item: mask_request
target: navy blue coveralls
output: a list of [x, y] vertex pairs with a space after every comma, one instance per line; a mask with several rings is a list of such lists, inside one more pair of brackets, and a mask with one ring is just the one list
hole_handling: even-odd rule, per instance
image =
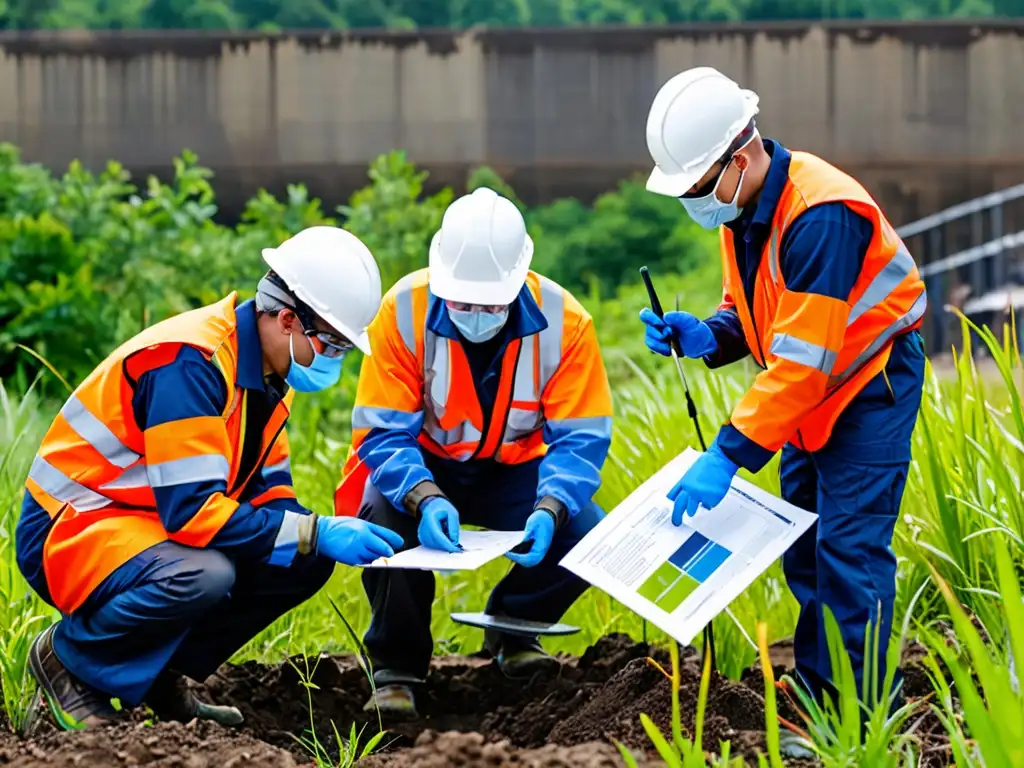
[[[439, 458], [421, 447], [406, 431], [374, 428], [360, 445], [360, 455], [373, 467], [381, 462], [374, 455], [389, 456], [398, 450], [417, 450], [433, 479], [459, 512], [460, 522], [494, 530], [523, 530], [538, 497], [547, 493], [544, 483], [539, 487], [539, 468], [542, 458], [515, 465], [501, 464], [492, 459], [461, 462]], [[375, 684], [414, 683], [426, 679], [433, 648], [430, 624], [436, 581], [431, 571], [395, 569], [363, 569], [362, 582], [372, 609], [372, 620], [363, 640], [373, 665]], [[589, 585], [557, 563], [605, 514], [588, 496], [581, 508], [555, 536], [544, 561], [529, 569], [515, 564], [491, 592], [485, 612], [544, 622], [557, 622]], [[466, 353], [482, 412], [490, 412], [496, 399], [504, 350], [511, 340], [540, 332], [547, 323], [526, 287], [510, 306], [506, 324], [494, 338], [480, 344], [467, 342], [450, 320], [443, 301], [430, 294], [426, 327], [442, 338], [459, 339]], [[378, 487], [368, 480], [358, 516], [393, 529], [403, 537], [405, 549], [418, 546], [418, 521], [386, 498], [400, 496], [400, 488], [410, 484], [406, 469], [377, 476]], [[588, 471], [574, 474], [570, 463], [560, 473], [549, 473], [545, 483], [558, 483], [572, 496], [578, 495], [576, 478], [590, 477], [600, 470], [609, 442], [588, 437], [588, 444], [575, 447], [574, 457], [562, 461], [589, 461]], [[486, 633], [489, 650], [511, 653], [522, 647], [536, 647], [536, 641]]]
[[[841, 415], [826, 446], [811, 454], [786, 443], [779, 463], [782, 498], [820, 517], [783, 557], [785, 578], [801, 607], [794, 638], [797, 675], [816, 697], [831, 689], [831, 666], [820, 606], [828, 605], [839, 625], [861, 689], [866, 622], [878, 623], [881, 642], [877, 656], [878, 686], [884, 682], [887, 645], [892, 626], [897, 562], [891, 544], [911, 461], [911, 439], [922, 397], [925, 363], [923, 340], [917, 330], [896, 337], [888, 365], [859, 393]], [[860, 273], [872, 235], [872, 224], [841, 202], [814, 205], [789, 224], [781, 246], [780, 266], [787, 290], [820, 294], [846, 301]], [[728, 225], [734, 234], [736, 257], [746, 296], [752, 297], [766, 239], [789, 172], [790, 154], [780, 143], [764, 138], [772, 162], [757, 203]], [[704, 361], [713, 369], [745, 358], [749, 352], [737, 314], [720, 311], [707, 320], [720, 349]], [[735, 430], [726, 428], [720, 436], [728, 454], [752, 472], [758, 472], [773, 455]]]
[[[153, 682], [166, 667], [200, 682], [282, 614], [313, 596], [330, 579], [335, 562], [320, 556], [297, 557], [288, 568], [274, 563], [294, 557], [295, 542], [277, 542], [284, 511], [312, 514], [293, 499], [278, 499], [261, 506], [257, 515], [245, 502], [275, 486], [292, 484], [290, 467], [277, 465], [256, 473], [239, 499], [243, 503], [205, 549], [193, 548], [166, 541], [147, 549], [117, 569], [93, 591], [83, 605], [58, 623], [53, 638], [54, 651], [65, 667], [84, 682], [132, 707], [140, 705]], [[140, 430], [176, 420], [200, 416], [220, 417], [227, 404], [223, 376], [197, 349], [185, 345], [172, 363], [145, 373], [139, 380], [131, 405]], [[255, 306], [251, 300], [238, 305], [238, 385], [249, 390], [246, 437], [241, 460], [243, 468], [258, 460], [264, 427], [285, 388], [278, 376], [264, 377]], [[46, 511], [26, 492], [16, 532], [18, 565], [32, 588], [52, 606], [42, 566], [43, 545], [52, 522]], [[222, 481], [199, 481], [153, 488], [158, 510], [166, 530], [179, 530], [214, 491], [227, 491]], [[290, 551], [275, 551], [275, 543]]]

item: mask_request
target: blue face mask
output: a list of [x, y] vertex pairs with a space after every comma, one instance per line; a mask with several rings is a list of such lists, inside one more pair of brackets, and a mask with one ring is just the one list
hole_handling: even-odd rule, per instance
[[720, 226], [737, 219], [742, 211], [737, 202], [745, 173], [745, 169], [740, 175], [735, 194], [731, 202], [722, 203], [716, 196], [718, 185], [721, 181], [721, 176], [710, 194], [699, 198], [678, 198], [692, 219], [703, 228], [710, 230], [716, 229]]
[[505, 324], [508, 317], [508, 307], [498, 313], [464, 311], [448, 308], [448, 314], [452, 321], [464, 337], [469, 341], [475, 343], [480, 343], [491, 339], [497, 335]]
[[317, 353], [314, 347], [314, 358], [310, 366], [303, 366], [297, 362], [294, 356], [294, 336], [290, 335], [290, 345], [291, 363], [285, 378], [286, 383], [295, 390], [301, 392], [315, 392], [324, 390], [337, 383], [340, 377], [344, 354], [334, 357], [330, 357]]

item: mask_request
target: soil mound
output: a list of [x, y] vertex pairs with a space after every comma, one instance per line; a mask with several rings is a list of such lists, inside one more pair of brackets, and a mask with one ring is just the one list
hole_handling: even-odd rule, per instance
[[[370, 768], [395, 768], [399, 766], [607, 766], [624, 764], [613, 742], [627, 746], [642, 765], [660, 765], [639, 718], [643, 712], [670, 738], [671, 728], [671, 688], [668, 679], [646, 659], [650, 656], [668, 670], [668, 655], [620, 634], [602, 638], [578, 658], [565, 658], [561, 669], [526, 680], [508, 680], [491, 660], [480, 655], [435, 658], [427, 682], [415, 692], [420, 718], [409, 722], [382, 721], [386, 732], [379, 753], [359, 763]], [[314, 731], [321, 745], [336, 758], [335, 728], [346, 738], [354, 722], [362, 744], [380, 729], [376, 713], [362, 711], [371, 691], [365, 674], [352, 657], [323, 656], [306, 660], [299, 657], [271, 666], [254, 663], [224, 667], [197, 689], [202, 698], [239, 707], [246, 719], [242, 728], [228, 729], [209, 723], [145, 723], [145, 711], [134, 712], [135, 722], [90, 732], [60, 733], [48, 725], [28, 740], [19, 740], [0, 727], [0, 766], [36, 768], [70, 764], [84, 768], [136, 765], [190, 768], [219, 768], [312, 765], [311, 756], [296, 739], [309, 739]], [[712, 675], [703, 734], [704, 748], [715, 749], [720, 740], [731, 740], [733, 755], [742, 754], [756, 765], [756, 752], [764, 747], [763, 676], [753, 668], [738, 682]], [[681, 710], [684, 732], [692, 735], [700, 678], [700, 657], [694, 649], [686, 649], [681, 660]], [[777, 672], [783, 672], [789, 657], [779, 648]], [[795, 722], [797, 716], [784, 708], [779, 714]]]

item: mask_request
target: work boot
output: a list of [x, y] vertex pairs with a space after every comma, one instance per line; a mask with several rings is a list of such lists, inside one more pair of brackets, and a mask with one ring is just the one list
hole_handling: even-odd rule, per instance
[[513, 647], [507, 650], [503, 647], [497, 654], [496, 659], [500, 671], [507, 677], [513, 679], [527, 679], [539, 673], [556, 670], [560, 667], [560, 662], [554, 657], [547, 653], [539, 643], [535, 642], [528, 646]]
[[30, 720], [34, 721], [38, 715], [44, 699], [59, 728], [66, 730], [78, 730], [103, 726], [126, 720], [126, 713], [114, 709], [110, 697], [82, 681], [72, 674], [57, 657], [53, 649], [53, 635], [57, 625], [51, 625], [35, 638], [29, 650], [29, 669], [39, 686]]
[[174, 671], [164, 669], [154, 682], [146, 696], [145, 702], [161, 721], [175, 721], [187, 723], [194, 719], [210, 720], [225, 726], [239, 726], [244, 718], [239, 710], [232, 706], [208, 704], [198, 699], [189, 686], [184, 676]]
[[364, 706], [364, 711], [371, 712], [379, 710], [382, 716], [405, 719], [415, 719], [419, 716], [415, 706], [415, 701], [411, 686], [400, 683], [392, 683], [376, 687], [374, 693]]

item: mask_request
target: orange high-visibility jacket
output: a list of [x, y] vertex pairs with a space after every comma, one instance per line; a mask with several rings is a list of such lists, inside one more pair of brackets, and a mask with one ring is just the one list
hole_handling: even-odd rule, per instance
[[[220, 302], [172, 317], [149, 328], [119, 347], [88, 376], [70, 397], [46, 433], [26, 482], [26, 490], [54, 521], [43, 548], [43, 567], [54, 604], [63, 612], [73, 612], [104, 579], [128, 560], [155, 544], [168, 540], [192, 547], [206, 547], [239, 507], [239, 496], [254, 473], [288, 466], [288, 442], [284, 429], [293, 395], [290, 389], [270, 417], [262, 434], [260, 459], [246, 478], [237, 476], [245, 434], [246, 391], [236, 386], [238, 351], [235, 305], [237, 294], [232, 293]], [[132, 408], [133, 386], [144, 373], [173, 361], [182, 345], [191, 345], [216, 365], [223, 380], [228, 403], [220, 417], [199, 417], [160, 424], [142, 432], [136, 424]], [[226, 480], [227, 493], [212, 493], [202, 507], [181, 529], [168, 534], [157, 511], [152, 487], [215, 478]], [[295, 498], [290, 486], [277, 486], [249, 502], [256, 507], [273, 499]]]
[[[924, 285], [912, 256], [873, 199], [857, 181], [820, 158], [805, 152], [793, 151], [789, 173], [763, 249], [752, 302], [748, 302], [736, 259], [733, 234], [727, 226], [720, 229], [723, 272], [723, 300], [719, 309], [738, 314], [748, 348], [762, 371], [735, 407], [729, 423], [747, 438], [773, 454], [788, 442], [810, 452], [824, 447], [840, 414], [861, 389], [887, 365], [894, 337], [920, 327], [927, 303]], [[789, 224], [809, 207], [828, 202], [842, 202], [872, 222], [874, 231], [859, 277], [846, 301], [819, 295], [788, 291], [781, 274], [779, 249]]]
[[413, 486], [432, 479], [426, 468], [403, 460], [403, 471], [391, 473], [381, 467], [397, 460], [394, 439], [375, 445], [370, 433], [400, 438], [404, 457], [420, 457], [424, 451], [459, 462], [492, 457], [500, 463], [515, 464], [542, 457], [538, 497], [552, 496], [564, 505], [571, 516], [580, 510], [597, 488], [610, 440], [612, 408], [610, 388], [591, 317], [572, 295], [554, 282], [531, 271], [518, 301], [530, 300], [543, 316], [537, 331], [511, 340], [503, 353], [497, 396], [491, 413], [483, 414], [462, 341], [435, 334], [428, 326], [428, 308], [441, 301], [429, 293], [427, 268], [404, 277], [385, 295], [379, 312], [368, 331], [374, 354], [363, 359], [352, 421], [352, 444], [336, 494], [336, 515], [355, 515], [369, 477], [383, 494], [399, 507]]

